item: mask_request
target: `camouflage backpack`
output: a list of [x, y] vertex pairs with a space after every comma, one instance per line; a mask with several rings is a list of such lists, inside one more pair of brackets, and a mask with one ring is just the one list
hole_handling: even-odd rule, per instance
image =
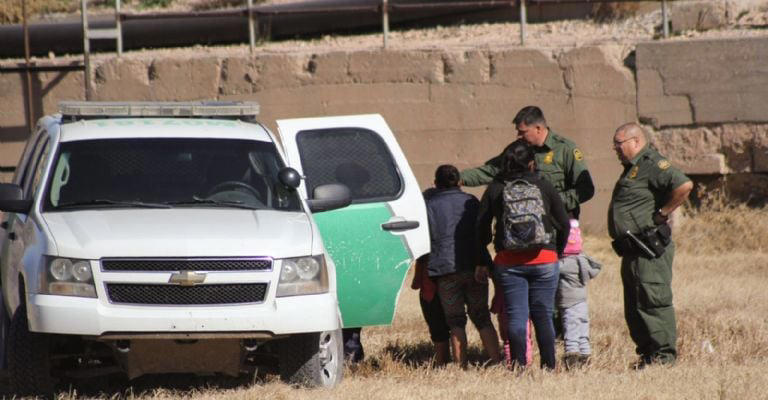
[[543, 219], [545, 215], [544, 203], [541, 191], [537, 186], [522, 179], [506, 182], [503, 191], [503, 226], [504, 248], [510, 250], [520, 250], [543, 247], [551, 242], [552, 235], [546, 232]]

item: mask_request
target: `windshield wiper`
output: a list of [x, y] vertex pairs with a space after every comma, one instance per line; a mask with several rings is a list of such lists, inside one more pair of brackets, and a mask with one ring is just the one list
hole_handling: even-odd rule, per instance
[[170, 202], [166, 202], [163, 204], [170, 205], [192, 205], [201, 204], [217, 206], [226, 207], [231, 207], [247, 209], [252, 209], [250, 210], [258, 209], [258, 207], [253, 206], [245, 204], [241, 201], [231, 200], [232, 201], [215, 200], [207, 198], [202, 198], [197, 196], [193, 196], [191, 200], [176, 201]]
[[132, 207], [155, 208], [172, 208], [172, 206], [168, 204], [158, 203], [151, 203], [139, 201], [118, 200], [102, 199], [94, 199], [92, 200], [62, 203], [56, 206], [56, 208], [64, 208], [83, 207], [103, 205], [125, 206]]

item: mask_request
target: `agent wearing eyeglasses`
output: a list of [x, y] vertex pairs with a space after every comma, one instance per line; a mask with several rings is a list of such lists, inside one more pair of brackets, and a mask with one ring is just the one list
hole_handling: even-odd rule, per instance
[[638, 370], [652, 364], [673, 364], [676, 358], [676, 326], [671, 287], [673, 258], [675, 247], [671, 240], [671, 230], [668, 224], [670, 215], [685, 201], [693, 187], [691, 180], [648, 143], [646, 134], [640, 126], [634, 123], [629, 123], [617, 128], [613, 138], [613, 147], [624, 169], [614, 188], [609, 209], [608, 226], [614, 249], [622, 259], [621, 269], [624, 297], [625, 318], [639, 358], [632, 366]]

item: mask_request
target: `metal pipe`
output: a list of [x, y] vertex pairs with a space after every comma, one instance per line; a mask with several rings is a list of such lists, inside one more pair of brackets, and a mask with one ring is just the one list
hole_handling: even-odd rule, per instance
[[[123, 50], [159, 47], [190, 46], [200, 43], [211, 44], [249, 43], [246, 0], [241, 0], [242, 8], [212, 12], [133, 14], [121, 10], [120, 20], [122, 32]], [[353, 7], [348, 5], [350, 0], [316, 0], [305, 4], [286, 4], [278, 7], [262, 5], [255, 1], [253, 9], [257, 47], [260, 33], [259, 24], [264, 16], [273, 17], [270, 27], [271, 33], [275, 38], [293, 38], [300, 35], [312, 35], [354, 31], [382, 31], [381, 0], [356, 0]], [[418, 4], [397, 4], [387, 0], [389, 24], [415, 24], [437, 18], [446, 23], [463, 20], [465, 12], [489, 12], [519, 6], [519, 0], [470, 1]], [[80, 20], [72, 21], [34, 23], [30, 20], [29, 28], [30, 36], [36, 40], [30, 43], [31, 55], [46, 56], [50, 51], [59, 54], [80, 54], [83, 50], [82, 24]], [[0, 57], [17, 57], [23, 59], [23, 34], [21, 24], [15, 25], [0, 25]], [[115, 22], [111, 17], [88, 17], [89, 28], [114, 28]], [[90, 51], [115, 51], [114, 42], [106, 41], [90, 42]], [[537, 4], [537, 0], [527, 0], [526, 5]], [[430, 26], [434, 26], [434, 22], [425, 22]]]
[[253, 0], [247, 0], [248, 14], [248, 18], [249, 40], [249, 49], [250, 53], [253, 53], [255, 48], [255, 28], [254, 23], [253, 4]]
[[514, 6], [516, 1], [517, 0], [492, 0], [490, 1], [453, 2], [440, 2], [395, 4], [391, 4], [390, 8], [394, 10], [414, 10], [437, 9], [475, 9], [481, 7], [495, 7]]
[[0, 73], [11, 72], [24, 72], [28, 71], [33, 72], [49, 72], [72, 71], [83, 70], [83, 65], [78, 62], [72, 62], [67, 64], [44, 62], [37, 62], [33, 65], [28, 65], [25, 63], [20, 62], [15, 64], [0, 65]]
[[527, 21], [527, 17], [526, 0], [519, 0], [520, 12], [520, 45], [525, 47], [526, 29]]
[[115, 15], [117, 35], [117, 56], [121, 58], [123, 50], [122, 33], [121, 10], [121, 0], [116, 0], [115, 4], [116, 10], [115, 8], [116, 13]]
[[85, 69], [84, 73], [85, 95], [86, 100], [91, 100], [91, 95], [90, 74], [91, 72], [89, 55], [90, 51], [90, 47], [88, 31], [87, 4], [87, 0], [81, 0], [81, 12], [83, 35], [83, 45], [84, 63]]
[[[32, 99], [33, 95], [31, 80], [31, 73], [29, 69], [25, 73], [26, 78], [27, 100], [27, 125], [31, 134], [34, 129], [34, 107]], [[28, 69], [30, 64], [30, 57], [29, 34], [27, 21], [28, 17], [27, 13], [26, 0], [22, 0], [22, 13], [23, 29], [24, 41], [25, 63]]]
[[382, 0], [382, 17], [383, 39], [383, 48], [387, 50], [388, 44], [389, 25], [388, 6], [388, 0]]
[[669, 38], [669, 24], [668, 11], [667, 2], [666, 0], [662, 0], [662, 19], [663, 31], [663, 35], [664, 39]]

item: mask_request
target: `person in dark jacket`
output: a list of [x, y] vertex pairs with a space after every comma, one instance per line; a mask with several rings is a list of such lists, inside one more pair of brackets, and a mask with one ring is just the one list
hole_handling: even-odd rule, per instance
[[491, 322], [488, 306], [488, 274], [478, 275], [477, 265], [475, 224], [479, 202], [475, 197], [459, 189], [459, 173], [455, 166], [442, 164], [435, 172], [435, 188], [425, 192], [431, 244], [431, 250], [427, 268], [429, 277], [435, 279], [437, 284], [437, 292], [450, 330], [454, 361], [463, 367], [467, 366], [467, 341], [465, 329], [468, 314], [469, 318], [478, 330], [485, 349], [492, 362], [497, 363], [500, 359], [500, 353], [497, 333]]
[[[559, 268], [558, 261], [566, 245], [569, 228], [569, 219], [562, 200], [554, 187], [535, 172], [534, 152], [528, 143], [521, 139], [507, 146], [502, 155], [502, 170], [487, 188], [482, 197], [477, 219], [478, 253], [484, 260], [481, 269], [492, 268], [495, 279], [503, 289], [513, 367], [524, 368], [526, 364], [527, 339], [526, 328], [529, 315], [534, 325], [541, 358], [541, 368], [554, 369], [556, 361], [554, 328], [552, 318], [556, 290], [558, 285]], [[530, 248], [509, 250], [505, 247], [504, 196], [506, 185], [517, 180], [522, 180], [538, 188], [544, 211], [542, 219], [544, 229], [551, 238], [550, 242]], [[493, 240], [496, 254], [492, 261], [485, 247]], [[495, 217], [496, 223], [493, 237], [491, 224]]]

